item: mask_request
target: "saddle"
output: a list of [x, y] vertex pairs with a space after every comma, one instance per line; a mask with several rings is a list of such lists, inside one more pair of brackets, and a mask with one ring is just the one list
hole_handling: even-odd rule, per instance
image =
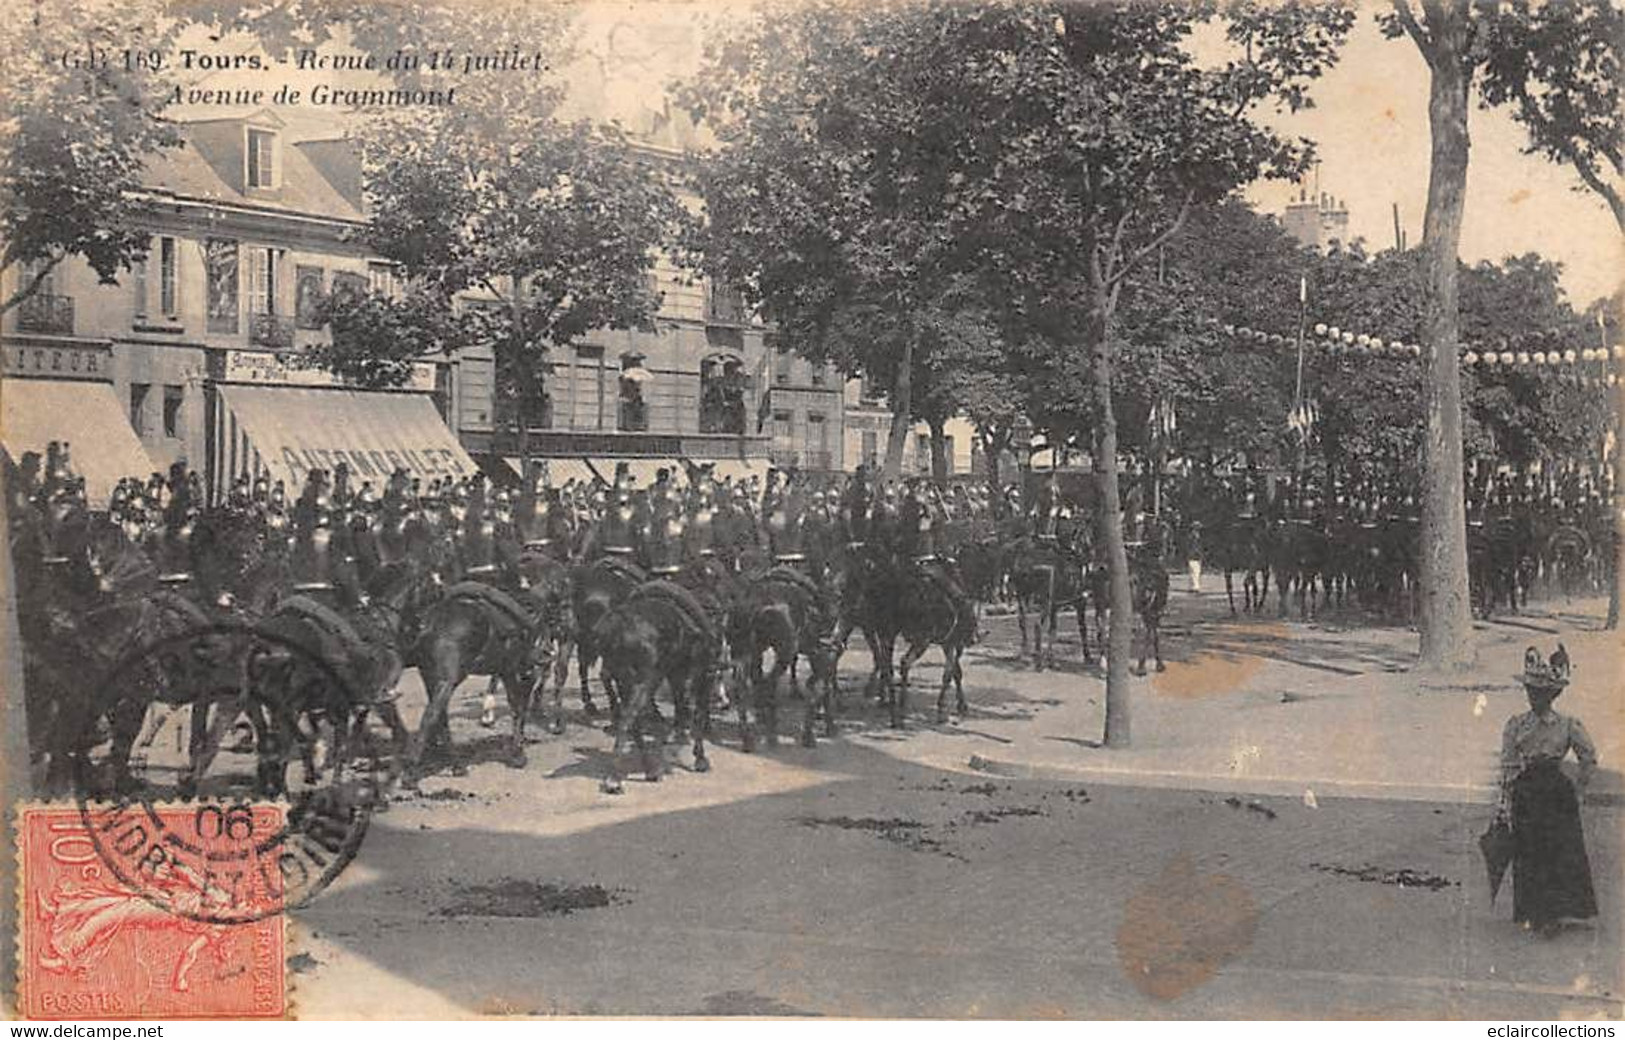
[[463, 581], [450, 586], [444, 594], [447, 599], [459, 598], [478, 602], [491, 608], [521, 630], [530, 627], [534, 622], [535, 614], [520, 604], [513, 596], [494, 586], [476, 581]]
[[294, 613], [307, 620], [352, 651], [362, 647], [363, 642], [359, 634], [346, 618], [338, 612], [310, 597], [303, 595], [293, 595], [282, 600], [278, 605], [278, 610]]
[[590, 564], [592, 568], [604, 569], [614, 573], [622, 579], [633, 584], [641, 584], [647, 581], [647, 575], [642, 568], [632, 561], [615, 556], [604, 556]]
[[691, 591], [669, 581], [658, 580], [643, 584], [629, 597], [628, 603], [640, 600], [659, 600], [673, 604], [695, 625], [708, 641], [716, 641], [719, 636], [710, 614]]

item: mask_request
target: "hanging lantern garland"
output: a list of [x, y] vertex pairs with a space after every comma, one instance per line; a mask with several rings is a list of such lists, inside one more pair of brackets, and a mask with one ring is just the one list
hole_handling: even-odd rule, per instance
[[[1539, 374], [1567, 378], [1585, 385], [1617, 386], [1619, 362], [1625, 361], [1625, 344], [1608, 347], [1538, 351], [1521, 351], [1485, 349], [1467, 345], [1459, 359], [1465, 368], [1492, 371], [1500, 369], [1527, 370], [1527, 374]], [[1332, 357], [1419, 359], [1423, 351], [1420, 344], [1389, 340], [1317, 322], [1313, 327], [1309, 342], [1319, 342], [1326, 355]], [[1295, 338], [1209, 318], [1207, 322], [1228, 336], [1253, 344], [1281, 349], [1295, 346]], [[1607, 366], [1607, 372], [1574, 371], [1582, 365]]]

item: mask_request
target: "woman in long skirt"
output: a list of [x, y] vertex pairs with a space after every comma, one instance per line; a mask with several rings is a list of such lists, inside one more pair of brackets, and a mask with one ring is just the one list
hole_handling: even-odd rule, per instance
[[[1568, 683], [1569, 663], [1566, 650], [1560, 644], [1548, 663], [1533, 646], [1526, 651], [1522, 677], [1531, 710], [1509, 718], [1503, 733], [1501, 815], [1510, 822], [1514, 839], [1514, 921], [1547, 935], [1555, 934], [1564, 921], [1596, 917], [1597, 909], [1579, 809], [1596, 763], [1596, 749], [1580, 720], [1554, 712], [1552, 703]], [[1577, 779], [1571, 782], [1560, 765], [1572, 750], [1579, 765]]]

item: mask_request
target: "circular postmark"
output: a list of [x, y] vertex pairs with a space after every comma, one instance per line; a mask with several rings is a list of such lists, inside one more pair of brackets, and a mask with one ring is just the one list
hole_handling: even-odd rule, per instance
[[313, 630], [231, 622], [202, 623], [173, 624], [129, 648], [91, 690], [74, 751], [76, 798], [83, 824], [97, 854], [118, 880], [151, 903], [180, 916], [216, 924], [247, 923], [305, 905], [327, 887], [355, 857], [387, 782], [390, 750], [382, 750], [351, 671], [344, 640], [323, 638]]

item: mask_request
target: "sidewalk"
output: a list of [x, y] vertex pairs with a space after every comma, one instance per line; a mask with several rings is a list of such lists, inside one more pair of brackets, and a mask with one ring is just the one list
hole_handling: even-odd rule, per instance
[[[855, 737], [911, 761], [996, 775], [1302, 797], [1357, 796], [1485, 804], [1495, 801], [1500, 734], [1507, 717], [1528, 708], [1516, 676], [1528, 644], [1548, 655], [1561, 639], [1575, 662], [1573, 681], [1556, 706], [1583, 721], [1598, 746], [1600, 762], [1587, 802], [1617, 805], [1625, 801], [1625, 701], [1619, 633], [1600, 630], [1605, 604], [1596, 599], [1537, 604], [1518, 617], [1475, 624], [1476, 666], [1466, 674], [1444, 678], [1408, 675], [1418, 637], [1406, 629], [1276, 621], [1272, 607], [1264, 619], [1231, 621], [1222, 591], [1194, 596], [1176, 586], [1163, 642], [1169, 670], [1134, 680], [1132, 745], [1125, 749], [1102, 749], [1104, 683], [1097, 669], [1082, 672], [1072, 619], [1061, 620], [1072, 639], [1058, 645], [1056, 659], [1070, 671], [1035, 673], [1018, 660], [1014, 621], [997, 618], [993, 637], [966, 657], [971, 716], [956, 726], [925, 725], [901, 742], [873, 729]], [[916, 672], [911, 705], [916, 718], [929, 718], [940, 673], [931, 652]], [[862, 650], [843, 660], [844, 670], [868, 663]]]

